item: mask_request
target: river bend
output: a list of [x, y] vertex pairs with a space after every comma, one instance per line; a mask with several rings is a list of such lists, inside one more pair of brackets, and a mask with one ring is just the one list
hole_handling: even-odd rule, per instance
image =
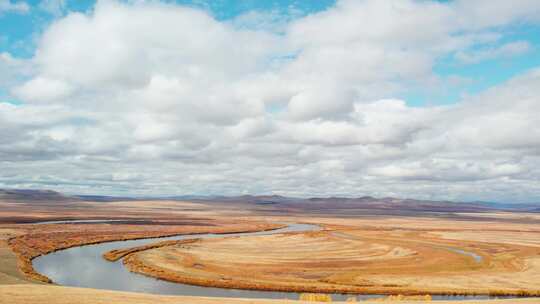
[[[260, 291], [205, 287], [169, 282], [131, 272], [124, 267], [121, 260], [114, 262], [110, 262], [101, 257], [104, 253], [114, 249], [129, 248], [166, 240], [180, 240], [198, 238], [209, 238], [239, 236], [250, 236], [276, 234], [290, 232], [316, 231], [321, 229], [319, 225], [292, 223], [283, 228], [267, 231], [243, 233], [215, 234], [196, 234], [122, 241], [115, 241], [69, 248], [38, 257], [33, 260], [33, 267], [37, 272], [46, 276], [59, 285], [145, 293], [171, 295], [248, 298], [298, 299], [300, 293], [288, 292]], [[454, 300], [471, 299], [482, 299], [488, 297], [482, 296], [433, 296], [434, 299]], [[346, 300], [348, 295], [335, 294], [331, 296], [335, 300]], [[382, 295], [358, 295], [358, 299], [379, 297]], [[54, 223], [73, 223], [76, 221], [56, 221]]]

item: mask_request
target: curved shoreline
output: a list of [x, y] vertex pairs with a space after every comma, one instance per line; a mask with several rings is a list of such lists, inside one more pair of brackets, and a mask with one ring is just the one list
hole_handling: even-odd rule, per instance
[[[141, 236], [126, 237], [121, 235], [108, 237], [98, 236], [96, 240], [91, 240], [80, 242], [69, 243], [62, 246], [39, 252], [28, 254], [24, 252], [17, 246], [16, 242], [20, 237], [14, 237], [7, 240], [8, 245], [17, 257], [17, 263], [19, 268], [27, 278], [43, 283], [56, 284], [53, 280], [35, 270], [33, 264], [33, 260], [40, 257], [53, 253], [77, 247], [81, 247], [106, 243], [121, 241], [144, 240], [154, 239], [158, 240], [163, 238], [179, 236], [187, 236], [205, 234], [214, 234], [223, 235], [239, 233], [247, 233], [269, 231], [280, 229], [287, 225], [267, 224], [269, 227], [261, 229], [254, 229], [230, 230], [222, 233], [223, 227], [217, 232], [204, 232], [182, 233], [158, 233], [150, 235], [150, 232], [141, 233]], [[80, 222], [82, 220], [68, 220], [61, 223], [67, 224]], [[46, 221], [44, 222], [37, 222], [32, 224], [59, 224]], [[113, 222], [117, 222], [117, 220], [100, 220], [100, 223]]]
[[[119, 262], [109, 262], [103, 258], [103, 254], [114, 249], [131, 247], [152, 244], [155, 240], [130, 240], [123, 242], [109, 242], [97, 245], [76, 247], [47, 255], [35, 260], [34, 265], [36, 270], [42, 274], [48, 276], [57, 283], [64, 286], [79, 287], [160, 294], [226, 298], [297, 299], [299, 295], [292, 293], [286, 293], [259, 291], [235, 290], [216, 288], [210, 288], [191, 285], [172, 283], [132, 273]], [[225, 233], [229, 235], [239, 236], [252, 235], [261, 235], [291, 232], [310, 231], [321, 230], [320, 226], [309, 224], [292, 224], [280, 229], [275, 229], [279, 225], [274, 224], [272, 229], [261, 229], [260, 224], [257, 232], [239, 233]], [[199, 238], [221, 238], [221, 235], [209, 233], [200, 235]], [[177, 237], [171, 237], [170, 240], [187, 240], [182, 235]]]
[[[453, 296], [457, 296], [455, 300], [459, 300], [460, 296], [478, 296], [482, 299], [488, 299], [489, 297], [500, 296], [522, 297], [531, 296], [540, 296], [540, 292], [521, 291], [511, 292], [500, 292], [487, 289], [471, 291], [472, 290], [447, 290], [439, 289], [435, 290], [432, 288], [428, 290], [414, 289], [415, 290], [392, 286], [370, 286], [346, 287], [337, 285], [330, 287], [282, 286], [248, 282], [237, 282], [225, 280], [209, 280], [190, 277], [180, 277], [172, 278], [166, 275], [166, 271], [162, 269], [154, 269], [143, 264], [137, 261], [135, 253], [141, 251], [164, 246], [169, 246], [187, 241], [190, 243], [198, 240], [194, 238], [192, 239], [166, 241], [116, 250], [105, 252], [105, 255], [110, 254], [109, 258], [101, 257], [114, 261], [124, 258], [122, 263], [128, 271], [150, 277], [165, 281], [184, 284], [206, 288], [233, 289], [239, 289], [249, 291], [297, 293], [306, 292], [341, 294], [372, 295], [372, 296], [383, 295], [424, 295], [428, 294], [438, 296], [443, 300], [446, 295], [449, 299]], [[118, 240], [123, 241], [150, 239], [158, 239], [177, 235], [184, 236], [197, 235], [202, 233], [195, 233], [187, 234], [184, 233], [180, 234], [166, 234], [158, 237], [122, 238]], [[232, 232], [218, 233], [221, 235], [244, 233], [253, 233], [269, 231], [279, 229], [275, 227], [261, 230], [243, 230], [240, 232]], [[115, 240], [90, 242], [82, 245], [74, 245], [70, 248], [96, 244], [114, 242]], [[60, 251], [67, 248], [62, 248], [53, 251]], [[48, 278], [36, 272], [39, 275]], [[93, 288], [93, 286], [84, 286]]]
[[[294, 304], [305, 304], [306, 302], [297, 300], [267, 299], [223, 298], [178, 296], [156, 295], [139, 293], [81, 288], [57, 286], [35, 285], [30, 288], [26, 285], [0, 285], [0, 292], [2, 299], [7, 303], [24, 303], [47, 304], [51, 303], [64, 304], [68, 304], [79, 303], [84, 304], [107, 303], [124, 303], [153, 304], [157, 303], [164, 304], [176, 304], [180, 303], [201, 304], [281, 304], [285, 303]], [[528, 304], [539, 303], [537, 299], [531, 298], [525, 298], [517, 299], [497, 299], [477, 301], [466, 300], [458, 303], [469, 304]], [[377, 299], [373, 301], [367, 300], [362, 300], [361, 303], [370, 304], [375, 304], [388, 303]], [[433, 303], [428, 300], [421, 300], [417, 298], [415, 300], [408, 301], [405, 303]], [[454, 304], [457, 302], [450, 300], [436, 301], [441, 304]], [[338, 302], [334, 301], [333, 303], [337, 303], [346, 304], [347, 302]], [[407, 300], [407, 298], [402, 298], [401, 301]]]
[[[540, 290], [530, 289], [505, 289], [501, 290], [494, 287], [471, 288], [433, 287], [426, 288], [410, 287], [389, 284], [385, 285], [357, 285], [335, 284], [328, 282], [319, 286], [292, 282], [285, 283], [277, 281], [250, 281], [243, 278], [227, 278], [203, 277], [179, 270], [173, 270], [147, 262], [137, 253], [141, 251], [177, 245], [175, 244], [162, 244], [153, 248], [142, 249], [124, 254], [123, 264], [129, 271], [162, 280], [170, 282], [207, 287], [250, 290], [284, 292], [307, 293], [351, 294], [364, 295], [372, 294], [383, 295], [413, 295], [460, 296], [514, 297], [540, 297]], [[460, 255], [468, 256], [476, 263], [481, 263], [483, 259], [482, 255], [460, 249], [456, 247], [438, 246], [438, 248], [450, 251]]]
[[[534, 291], [520, 290], [513, 292], [508, 292], [485, 289], [480, 290], [442, 289], [437, 290], [431, 289], [409, 289], [405, 288], [388, 286], [358, 287], [347, 286], [342, 287], [338, 285], [334, 287], [298, 286], [285, 285], [239, 281], [235, 281], [204, 279], [191, 276], [184, 276], [173, 273], [164, 268], [147, 266], [137, 258], [134, 254], [143, 250], [138, 250], [135, 252], [125, 255], [122, 262], [129, 271], [169, 282], [217, 288], [283, 292], [306, 293], [350, 294], [363, 295], [400, 295], [413, 296], [426, 295], [449, 296], [476, 296], [499, 297], [513, 297], [517, 298], [526, 297], [540, 297], [540, 291]], [[166, 244], [158, 247], [170, 246], [176, 244]]]
[[174, 240], [159, 242], [141, 246], [133, 247], [125, 249], [118, 249], [112, 250], [107, 252], [102, 255], [104, 259], [110, 262], [115, 262], [127, 256], [137, 252], [168, 246], [193, 243], [202, 239], [195, 238], [194, 239], [180, 240]]

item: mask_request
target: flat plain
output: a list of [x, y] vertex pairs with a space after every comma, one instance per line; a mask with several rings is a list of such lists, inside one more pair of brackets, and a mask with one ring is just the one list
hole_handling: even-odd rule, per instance
[[[314, 303], [310, 302], [291, 300], [275, 300], [253, 299], [225, 298], [197, 297], [169, 296], [161, 296], [146, 294], [78, 288], [51, 286], [34, 286], [30, 288], [24, 285], [0, 285], [0, 304], [7, 304], [47, 303], [66, 304], [70, 304], [74, 303], [85, 304], [108, 304], [112, 303], [125, 304], [153, 304], [157, 303], [170, 304], [186, 303], [193, 304], [281, 304], [285, 303], [296, 304]], [[438, 301], [437, 304], [507, 304], [512, 303], [521, 304], [540, 303], [535, 299], [527, 299], [522, 299], [503, 300], [465, 301]], [[423, 302], [419, 301], [406, 301], [399, 301], [400, 304], [419, 304]], [[363, 301], [362, 304], [380, 304], [380, 301]]]
[[[170, 243], [125, 253], [124, 264], [132, 271], [167, 280], [205, 286], [251, 289], [305, 292], [373, 293], [409, 295], [442, 294], [470, 294], [540, 296], [540, 213], [495, 210], [486, 207], [432, 202], [421, 202], [364, 198], [335, 203], [335, 199], [291, 201], [280, 197], [243, 197], [214, 200], [136, 200], [130, 199], [88, 200], [51, 193], [31, 196], [19, 193], [0, 196], [0, 275], [1, 303], [46, 303], [63, 297], [82, 303], [106, 303], [127, 295], [119, 292], [47, 286], [48, 279], [33, 271], [31, 261], [34, 257], [65, 248], [100, 242], [192, 233], [258, 231], [281, 227], [285, 223], [308, 223], [321, 225], [322, 231], [258, 236], [228, 237], [200, 240], [184, 244]], [[159, 301], [187, 300], [191, 303], [229, 303], [232, 299], [163, 297]], [[129, 294], [127, 303], [148, 303], [161, 296]], [[36, 223], [70, 219], [98, 220], [90, 223]], [[503, 303], [539, 303], [538, 298], [499, 300]], [[474, 303], [500, 303], [492, 300], [475, 300]], [[92, 300], [78, 301], [89, 294], [93, 294]], [[254, 300], [250, 303], [264, 303], [273, 301]], [[116, 222], [98, 222], [112, 219]]]
[[535, 225], [511, 223], [502, 226], [496, 222], [450, 219], [445, 220], [384, 218], [353, 220], [327, 219], [311, 219], [299, 217], [298, 221], [322, 223], [327, 230], [316, 232], [247, 237], [236, 237], [204, 240], [186, 245], [172, 245], [135, 253], [124, 261], [131, 270], [173, 281], [209, 286], [290, 291], [419, 294], [445, 294], [540, 295], [540, 232]]

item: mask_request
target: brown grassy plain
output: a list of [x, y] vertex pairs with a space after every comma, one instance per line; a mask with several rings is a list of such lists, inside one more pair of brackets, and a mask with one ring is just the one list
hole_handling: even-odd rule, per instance
[[[76, 303], [81, 304], [153, 304], [157, 303], [168, 304], [280, 304], [305, 304], [314, 302], [308, 302], [289, 300], [243, 299], [229, 298], [216, 298], [173, 296], [163, 296], [135, 293], [78, 288], [54, 286], [34, 285], [30, 288], [26, 285], [18, 285], [4, 286], [0, 285], [0, 304], [18, 304], [39, 303], [70, 304]], [[479, 301], [475, 300], [467, 301], [438, 301], [439, 304], [525, 304], [540, 303], [540, 301], [535, 299], [513, 299], [511, 300], [487, 300]], [[432, 303], [434, 302], [414, 301], [409, 301], [405, 300], [397, 302], [401, 304], [411, 304]], [[380, 301], [362, 301], [363, 304], [380, 304]], [[347, 302], [332, 302], [345, 304]]]
[[540, 227], [533, 223], [508, 222], [503, 225], [494, 218], [486, 220], [482, 217], [479, 221], [452, 219], [417, 218], [386, 218], [352, 219], [306, 218], [298, 217], [297, 221], [309, 221], [315, 223], [324, 223], [325, 231], [279, 235], [209, 239], [187, 245], [177, 246], [166, 246], [129, 255], [124, 261], [130, 270], [172, 281], [208, 286], [289, 291], [417, 294], [480, 294], [503, 295], [540, 295]]
[[[349, 211], [333, 211], [281, 209], [272, 205], [257, 205], [231, 202], [217, 203], [166, 201], [129, 201], [107, 202], [66, 201], [58, 202], [23, 202], [3, 201], [0, 197], [0, 303], [198, 303], [202, 304], [225, 303], [281, 303], [285, 301], [264, 300], [170, 297], [40, 285], [35, 279], [46, 280], [32, 272], [30, 261], [33, 257], [63, 248], [98, 242], [189, 233], [251, 231], [272, 228], [271, 222], [304, 222], [324, 225], [323, 232], [205, 240], [179, 246], [173, 243], [154, 249], [117, 252], [115, 258], [127, 255], [128, 264], [137, 265], [132, 269], [150, 274], [155, 267], [160, 267], [175, 280], [179, 277], [201, 285], [266, 289], [314, 291], [327, 290], [404, 293], [446, 293], [450, 291], [460, 293], [480, 292], [485, 293], [535, 293], [539, 289], [540, 275], [540, 217], [528, 214], [504, 213], [425, 213], [418, 216], [388, 214], [370, 215], [371, 210]], [[28, 224], [34, 221], [64, 219], [120, 219], [125, 221], [113, 223], [72, 224]], [[474, 301], [470, 303], [540, 303], [538, 299], [512, 299], [504, 301]], [[457, 248], [483, 256], [480, 264], [472, 257], [449, 250]]]
[[[10, 202], [0, 202], [0, 284], [18, 284], [31, 281], [51, 283], [49, 279], [35, 272], [30, 261], [35, 257], [62, 249], [88, 244], [92, 244], [116, 240], [124, 240], [167, 236], [181, 234], [210, 233], [227, 233], [265, 230], [283, 226], [262, 221], [230, 219], [224, 216], [220, 216], [205, 205], [186, 202], [155, 201], [117, 202], [104, 203], [84, 202], [50, 203], [45, 204]], [[123, 221], [111, 223], [47, 224], [31, 224], [34, 222], [66, 219], [114, 219]]]

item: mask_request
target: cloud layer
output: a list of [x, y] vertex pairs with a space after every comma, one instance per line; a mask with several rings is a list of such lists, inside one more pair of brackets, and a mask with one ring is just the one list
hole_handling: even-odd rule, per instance
[[[54, 22], [40, 37], [35, 57], [22, 61], [4, 53], [0, 58], [0, 70], [14, 77], [0, 77], [0, 82], [20, 104], [0, 103], [0, 185], [62, 189], [74, 192], [152, 194], [205, 194], [274, 193], [303, 196], [332, 195], [369, 195], [465, 200], [532, 201], [540, 199], [540, 70], [533, 70], [506, 83], [448, 106], [414, 107], [395, 97], [415, 86], [437, 89], [444, 80], [432, 71], [437, 60], [448, 55], [464, 64], [525, 53], [532, 47], [525, 41], [511, 41], [501, 46], [501, 29], [522, 22], [534, 23], [540, 21], [539, 1], [456, 1], [449, 3], [418, 1], [341, 1], [327, 11], [291, 20], [255, 14], [220, 23], [204, 11], [170, 4], [135, 2], [130, 4], [100, 0], [90, 14], [70, 13]], [[255, 26], [258, 18], [276, 25]]]
[[30, 6], [26, 3], [21, 1], [17, 2], [13, 2], [10, 0], [0, 0], [0, 14], [5, 13], [13, 12], [18, 13], [26, 13], [30, 10]]

